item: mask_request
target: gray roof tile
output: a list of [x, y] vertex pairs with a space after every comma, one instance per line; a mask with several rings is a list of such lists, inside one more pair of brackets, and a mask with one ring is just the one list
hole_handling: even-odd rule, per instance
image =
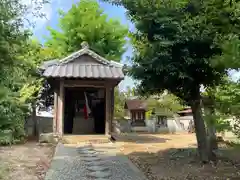
[[124, 75], [122, 71], [122, 68], [119, 67], [109, 66], [98, 64], [88, 64], [86, 65], [74, 63], [69, 63], [71, 64], [66, 64], [54, 65], [47, 68], [43, 74], [46, 77], [51, 77], [55, 78], [57, 77], [62, 78], [60, 77], [75, 78], [100, 78], [123, 79], [124, 77]]
[[63, 77], [70, 78], [98, 78], [102, 79], [106, 78], [115, 79], [122, 79], [124, 78], [123, 69], [122, 71], [123, 66], [119, 63], [111, 61], [109, 61], [99, 55], [88, 48], [88, 46], [82, 46], [84, 47], [80, 50], [71, 54], [68, 56], [58, 61], [59, 62], [53, 61], [45, 62], [43, 67], [41, 68], [45, 70], [42, 75], [46, 77], [58, 78], [56, 77], [63, 78]]

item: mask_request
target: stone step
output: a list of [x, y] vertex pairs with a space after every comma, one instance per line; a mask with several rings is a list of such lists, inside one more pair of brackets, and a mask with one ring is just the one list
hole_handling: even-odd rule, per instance
[[96, 144], [106, 143], [110, 142], [109, 137], [110, 136], [102, 135], [64, 135], [62, 138], [62, 143], [67, 144], [71, 144], [88, 143], [98, 143]]

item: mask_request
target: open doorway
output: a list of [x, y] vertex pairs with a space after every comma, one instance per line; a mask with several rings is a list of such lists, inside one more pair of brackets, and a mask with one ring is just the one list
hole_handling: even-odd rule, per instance
[[[93, 88], [71, 87], [65, 89], [65, 102], [64, 111], [65, 109], [64, 116], [64, 134], [105, 134], [105, 89]], [[86, 114], [86, 107], [87, 103], [89, 108]]]

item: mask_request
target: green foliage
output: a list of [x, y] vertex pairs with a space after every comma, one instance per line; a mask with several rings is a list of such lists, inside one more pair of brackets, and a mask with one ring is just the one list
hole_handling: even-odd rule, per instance
[[227, 120], [227, 116], [225, 116], [219, 112], [212, 113], [204, 111], [205, 112], [204, 116], [204, 120], [205, 120], [207, 126], [210, 127], [208, 126], [213, 126], [216, 130], [216, 132], [221, 133], [227, 131], [231, 131], [232, 129], [231, 125], [228, 119]]
[[232, 123], [232, 130], [239, 138], [240, 136], [240, 110], [239, 112], [240, 104], [240, 83], [232, 81], [227, 78], [221, 83], [221, 84], [214, 89], [215, 105], [216, 110], [220, 113], [220, 115], [226, 118], [231, 119]]
[[148, 109], [155, 109], [156, 114], [159, 115], [170, 117], [171, 117], [178, 112], [178, 111], [183, 109], [183, 105], [182, 105], [177, 97], [173, 95], [168, 93], [169, 94], [163, 94], [160, 96], [156, 98], [148, 98], [147, 103], [148, 101]]
[[[24, 127], [25, 119], [29, 112], [28, 102], [30, 102], [34, 96], [33, 92], [30, 93], [31, 88], [25, 88], [30, 84], [35, 87], [37, 78], [36, 71], [36, 67], [37, 61], [35, 62], [36, 59], [31, 59], [29, 54], [31, 49], [29, 45], [30, 33], [25, 27], [27, 20], [25, 16], [29, 9], [19, 1], [5, 0], [0, 1], [0, 15], [1, 19], [0, 28], [0, 99], [0, 144], [12, 144], [21, 141], [25, 135]], [[31, 56], [32, 57], [36, 55], [34, 51]], [[39, 11], [35, 11], [35, 15], [37, 15]], [[34, 92], [36, 89], [32, 88]], [[31, 2], [35, 4], [35, 1]]]
[[122, 119], [124, 118], [124, 107], [126, 99], [126, 97], [124, 93], [118, 90], [120, 89], [116, 88], [115, 87], [114, 94], [114, 114], [115, 118]]
[[132, 87], [128, 86], [126, 89], [125, 94], [126, 98], [136, 97], [140, 95], [138, 92], [139, 91], [135, 88], [137, 87]]
[[[0, 62], [0, 87], [1, 91], [0, 104], [0, 137], [0, 144], [9, 144], [13, 143], [14, 139], [21, 138], [24, 134], [21, 128], [23, 124], [23, 106], [19, 103], [18, 98], [18, 92], [21, 87], [21, 84], [23, 81], [22, 75], [23, 71], [21, 68], [21, 63], [17, 57], [21, 52], [22, 43], [27, 39], [28, 33], [22, 30], [23, 26], [23, 19], [20, 18], [23, 13], [24, 7], [18, 1], [3, 0], [0, 4], [0, 14], [1, 18], [0, 29], [0, 55], [1, 53]], [[2, 136], [6, 130], [13, 132], [7, 135], [8, 138]]]
[[20, 96], [21, 96], [20, 100], [23, 102], [31, 102], [36, 101], [40, 91], [42, 88], [44, 82], [42, 77], [41, 77], [38, 69], [44, 60], [48, 60], [49, 58], [53, 58], [54, 54], [50, 53], [53, 52], [52, 49], [44, 47], [36, 40], [28, 40], [24, 45], [24, 49], [21, 56], [18, 57], [20, 58], [23, 63], [22, 67], [25, 73], [23, 77], [25, 77], [24, 82], [20, 90]]
[[234, 36], [229, 35], [231, 36], [227, 37], [225, 41], [224, 40], [221, 46], [223, 51], [223, 53], [222, 55], [213, 57], [212, 62], [213, 66], [220, 63], [224, 66], [231, 69], [238, 69], [240, 66], [239, 62], [240, 56], [240, 40], [238, 35], [232, 35]]
[[[187, 101], [192, 100], [197, 96], [200, 85], [208, 86], [219, 82], [222, 75], [226, 73], [226, 63], [221, 61], [212, 63], [214, 57], [224, 57], [224, 53], [227, 48], [235, 49], [226, 45], [222, 48], [222, 43], [226, 44], [233, 36], [238, 38], [239, 21], [238, 17], [239, 13], [238, 8], [239, 3], [233, 2], [230, 4], [224, 1], [217, 0], [205, 1], [190, 1], [186, 0], [178, 1], [167, 1], [157, 0], [154, 4], [151, 0], [141, 1], [119, 0], [117, 1], [112, 1], [125, 7], [129, 16], [136, 26], [137, 31], [132, 34], [133, 44], [135, 51], [133, 61], [132, 76], [141, 81], [140, 87], [146, 92], [150, 93], [160, 92], [166, 89], [178, 96]], [[234, 14], [229, 13], [234, 11]]]
[[50, 32], [51, 37], [47, 41], [45, 46], [50, 47], [59, 53], [57, 57], [65, 56], [70, 53], [79, 50], [81, 47], [81, 43], [84, 41], [88, 42], [90, 48], [100, 55], [106, 58], [111, 60], [120, 61], [121, 56], [125, 51], [125, 47], [127, 32], [128, 34], [127, 28], [120, 24], [120, 21], [112, 19], [109, 19], [107, 15], [103, 11], [100, 7], [96, 0], [81, 0], [80, 2], [72, 6], [72, 8], [67, 12], [59, 11], [60, 17], [59, 26], [60, 30], [55, 30], [49, 27], [48, 29]]
[[[6, 94], [4, 97], [0, 98], [0, 115], [1, 113], [0, 120], [0, 144], [11, 144], [19, 141], [23, 139], [25, 135], [24, 126], [25, 121], [24, 120], [26, 117], [28, 110], [28, 106], [27, 108], [26, 104], [20, 102], [18, 96], [17, 96], [11, 92], [6, 92]], [[4, 133], [7, 131], [9, 133]]]

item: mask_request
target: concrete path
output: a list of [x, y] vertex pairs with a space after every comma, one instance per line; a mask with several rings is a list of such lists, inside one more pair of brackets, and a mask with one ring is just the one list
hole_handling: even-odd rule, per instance
[[56, 151], [49, 170], [46, 175], [45, 180], [147, 180], [147, 179], [140, 170], [137, 169], [127, 157], [120, 154], [118, 148], [113, 144], [107, 144], [83, 145], [69, 145], [57, 144]]

